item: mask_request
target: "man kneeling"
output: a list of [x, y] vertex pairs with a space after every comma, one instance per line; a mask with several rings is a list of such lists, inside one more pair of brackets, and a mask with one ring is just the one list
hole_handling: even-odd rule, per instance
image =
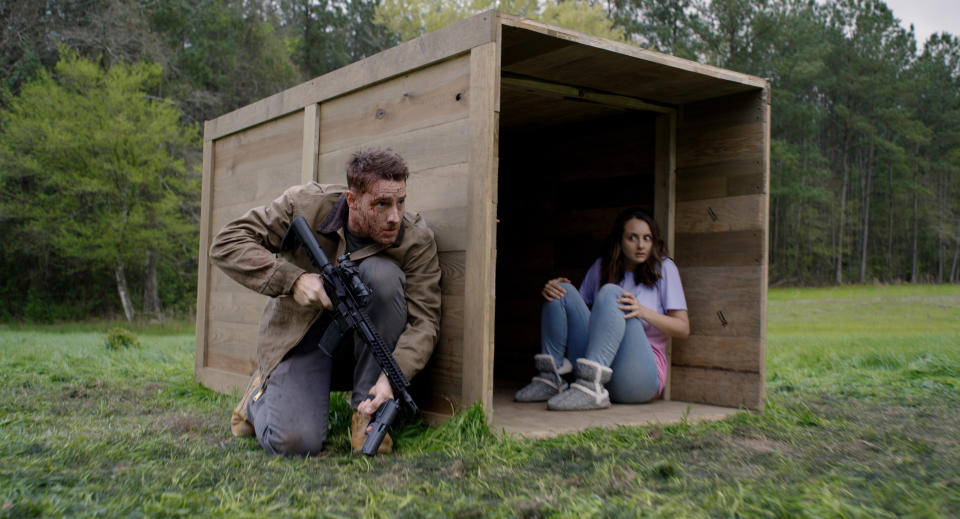
[[[402, 158], [390, 150], [371, 149], [353, 153], [347, 164], [347, 186], [307, 184], [290, 188], [270, 204], [253, 209], [226, 225], [215, 238], [209, 254], [213, 262], [235, 281], [270, 298], [260, 318], [258, 342], [258, 368], [230, 421], [234, 435], [256, 436], [262, 447], [271, 454], [308, 455], [319, 453], [327, 436], [330, 390], [352, 390], [352, 446], [357, 452], [365, 441], [368, 419], [386, 400], [394, 397], [389, 381], [362, 339], [351, 333], [339, 341], [323, 335], [331, 321], [332, 307], [319, 274], [315, 272], [303, 250], [280, 252], [281, 241], [294, 217], [302, 216], [308, 221], [326, 255], [332, 260], [348, 252], [372, 294], [366, 310], [404, 375], [411, 379], [427, 362], [436, 344], [440, 315], [440, 272], [434, 235], [418, 215], [405, 213], [407, 168]], [[392, 441], [387, 436], [378, 452], [391, 452]]]

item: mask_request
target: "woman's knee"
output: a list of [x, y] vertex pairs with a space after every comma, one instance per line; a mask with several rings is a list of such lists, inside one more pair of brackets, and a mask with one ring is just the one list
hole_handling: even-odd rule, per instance
[[639, 331], [640, 339], [635, 335], [626, 337], [611, 365], [613, 372], [608, 388], [611, 400], [620, 403], [645, 403], [655, 398], [660, 388], [660, 379], [656, 359], [643, 333], [642, 324], [634, 333]]
[[623, 291], [623, 288], [615, 284], [607, 283], [602, 286], [598, 292], [597, 299], [599, 301], [615, 301], [619, 298]]
[[566, 300], [575, 295], [579, 297], [579, 290], [571, 284], [566, 282], [562, 282], [558, 285], [564, 289], [565, 293], [563, 297], [544, 302], [544, 310], [551, 306], [559, 308], [563, 308], [566, 303]]
[[619, 403], [630, 404], [646, 403], [654, 399], [657, 395], [659, 391], [659, 376], [655, 373], [650, 376], [638, 376], [634, 373], [621, 373], [619, 377], [616, 369], [607, 386], [611, 401]]
[[619, 304], [618, 300], [623, 291], [623, 289], [617, 285], [608, 283], [602, 286], [598, 292], [595, 298], [593, 307], [595, 312], [599, 311], [600, 312], [619, 310]]

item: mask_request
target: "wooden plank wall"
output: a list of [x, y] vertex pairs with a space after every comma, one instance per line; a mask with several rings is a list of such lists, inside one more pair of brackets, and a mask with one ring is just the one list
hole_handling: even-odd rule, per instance
[[[557, 126], [542, 125], [532, 128], [523, 124], [531, 118], [529, 112], [517, 117], [507, 112], [514, 104], [505, 91], [502, 101], [501, 152], [499, 184], [495, 375], [498, 386], [513, 388], [525, 384], [534, 373], [533, 357], [540, 349], [540, 313], [543, 301], [540, 292], [544, 283], [552, 277], [565, 276], [578, 287], [590, 265], [602, 252], [603, 243], [618, 213], [626, 207], [642, 206], [652, 213], [654, 206], [656, 113], [614, 110], [597, 105], [599, 116]], [[524, 102], [525, 110], [536, 110], [534, 102]]]
[[691, 324], [689, 339], [673, 341], [671, 377], [671, 399], [728, 406], [762, 408], [764, 401], [765, 336], [769, 167], [767, 162], [769, 105], [765, 89], [724, 97], [683, 106], [679, 117], [676, 184], [676, 257], [685, 289]]
[[[415, 379], [418, 401], [427, 412], [447, 414], [460, 403], [462, 393], [467, 226], [470, 143], [470, 101], [471, 59], [469, 53], [320, 104], [310, 104], [301, 111], [208, 143], [211, 157], [207, 206], [209, 213], [203, 248], [224, 224], [254, 206], [269, 202], [289, 186], [314, 179], [322, 183], [346, 184], [345, 165], [350, 154], [363, 147], [388, 147], [403, 155], [410, 169], [407, 209], [421, 214], [436, 234], [442, 271], [443, 312], [439, 344], [428, 367]], [[207, 279], [197, 305], [205, 312], [203, 331], [198, 330], [197, 372], [201, 381], [217, 390], [230, 391], [245, 383], [247, 375], [255, 369], [257, 324], [266, 299], [236, 283], [208, 264], [205, 250], [201, 254], [201, 279]]]
[[442, 284], [443, 311], [438, 345], [428, 367], [413, 380], [415, 396], [421, 408], [435, 415], [449, 414], [461, 401], [463, 364], [465, 284], [467, 240], [469, 165], [470, 148], [471, 58], [466, 54], [364, 89], [319, 105], [319, 150], [317, 180], [322, 183], [346, 184], [345, 165], [351, 153], [363, 147], [383, 147], [395, 150], [406, 160], [411, 173], [407, 187], [407, 210], [420, 213], [436, 235], [443, 275]]
[[248, 377], [256, 368], [257, 334], [258, 320], [266, 299], [232, 280], [208, 262], [208, 248], [213, 236], [229, 221], [242, 215], [250, 208], [268, 203], [279, 195], [288, 187], [301, 182], [304, 112], [297, 112], [224, 138], [205, 142], [204, 171], [204, 198], [202, 202], [200, 263], [198, 288], [197, 375], [202, 383], [218, 391], [230, 392], [246, 384]]

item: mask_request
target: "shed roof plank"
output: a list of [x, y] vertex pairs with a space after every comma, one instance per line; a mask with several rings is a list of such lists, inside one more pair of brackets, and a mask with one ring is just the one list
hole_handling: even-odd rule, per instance
[[622, 42], [618, 42], [595, 36], [582, 33], [509, 14], [500, 13], [500, 20], [503, 25], [523, 29], [601, 49], [626, 55], [679, 70], [687, 71], [745, 85], [754, 88], [767, 88], [767, 81], [762, 78], [688, 60]]

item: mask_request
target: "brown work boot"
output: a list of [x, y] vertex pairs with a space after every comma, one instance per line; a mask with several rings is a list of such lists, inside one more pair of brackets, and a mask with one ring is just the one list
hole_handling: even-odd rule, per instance
[[[368, 436], [366, 429], [369, 420], [365, 420], [359, 412], [354, 410], [351, 423], [351, 443], [354, 453], [360, 453], [363, 446]], [[392, 453], [393, 441], [388, 432], [384, 437], [377, 451], [378, 454], [388, 454]]]
[[260, 386], [261, 379], [259, 369], [252, 374], [249, 385], [235, 409], [233, 410], [231, 418], [231, 431], [234, 436], [238, 436], [255, 437], [255, 431], [253, 426], [247, 419], [247, 405], [254, 396], [259, 397], [261, 390]]

